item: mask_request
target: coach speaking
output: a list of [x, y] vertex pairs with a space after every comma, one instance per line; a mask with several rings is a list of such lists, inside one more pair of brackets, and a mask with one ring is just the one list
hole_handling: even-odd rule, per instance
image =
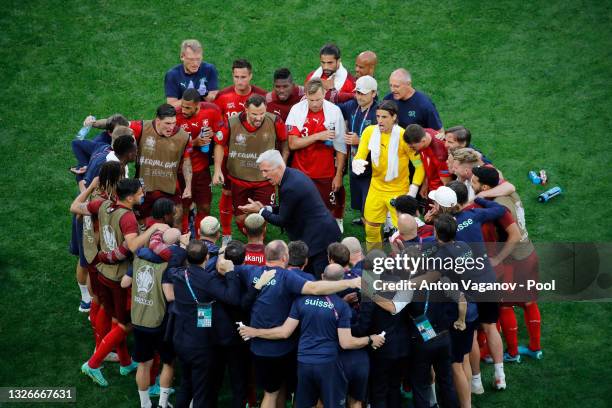
[[313, 273], [318, 279], [328, 263], [326, 250], [329, 243], [340, 241], [341, 233], [337, 223], [323, 202], [316, 187], [310, 178], [297, 169], [287, 168], [279, 151], [275, 150], [268, 150], [261, 154], [256, 162], [263, 176], [274, 186], [278, 186], [279, 200], [279, 205], [274, 207], [264, 206], [261, 202], [249, 200], [248, 204], [238, 208], [246, 213], [259, 213], [270, 223], [285, 229], [291, 241], [302, 240], [309, 246], [309, 258], [306, 271]]

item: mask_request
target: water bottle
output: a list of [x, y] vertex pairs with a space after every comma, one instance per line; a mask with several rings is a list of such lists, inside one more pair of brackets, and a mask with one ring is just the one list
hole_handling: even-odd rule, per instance
[[529, 178], [533, 184], [541, 184], [541, 179], [535, 171], [530, 171], [528, 175]]
[[[84, 139], [87, 135], [91, 129], [92, 126], [83, 126], [78, 132], [76, 135], [76, 139], [80, 140], [84, 140]], [[94, 116], [93, 118], [94, 122], [96, 120]]]
[[[331, 122], [333, 123], [330, 123], [325, 127], [329, 130], [334, 131], [335, 129], [335, 123]], [[333, 147], [333, 140], [326, 140], [325, 139], [324, 144], [329, 147]]]
[[[200, 147], [200, 151], [203, 153], [209, 153], [210, 146], [210, 142], [209, 144], [201, 146]], [[203, 136], [205, 129], [211, 129], [208, 127], [202, 127], [201, 130], [199, 137], [203, 137]]]
[[538, 201], [542, 203], [547, 202], [554, 197], [558, 196], [562, 193], [562, 189], [558, 186], [556, 186], [546, 191], [538, 196]]

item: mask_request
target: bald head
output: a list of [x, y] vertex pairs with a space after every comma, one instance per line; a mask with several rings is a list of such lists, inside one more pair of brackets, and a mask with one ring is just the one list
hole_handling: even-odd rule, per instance
[[164, 232], [162, 237], [165, 244], [170, 245], [176, 244], [179, 240], [181, 235], [181, 231], [176, 228], [170, 228]]
[[377, 58], [376, 54], [372, 51], [367, 50], [360, 53], [357, 57], [355, 62], [355, 66], [356, 78], [367, 75], [374, 77], [374, 74], [377, 63]]
[[417, 235], [417, 224], [415, 219], [412, 215], [403, 213], [399, 215], [398, 220], [398, 230], [403, 240], [414, 239]]
[[342, 266], [338, 264], [332, 263], [327, 266], [324, 271], [322, 275], [322, 279], [324, 280], [331, 281], [337, 281], [341, 280], [344, 276], [344, 269]]
[[362, 250], [361, 245], [359, 241], [356, 237], [345, 237], [341, 242], [342, 244], [348, 248], [351, 254], [351, 255], [357, 253], [362, 253]]
[[288, 248], [285, 242], [281, 240], [274, 240], [267, 244], [265, 248], [265, 253], [266, 261], [280, 261], [284, 258], [288, 260]]

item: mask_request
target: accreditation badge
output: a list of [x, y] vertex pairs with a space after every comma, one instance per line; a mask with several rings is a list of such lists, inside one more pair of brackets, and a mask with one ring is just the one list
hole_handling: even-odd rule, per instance
[[425, 315], [421, 315], [414, 320], [416, 326], [424, 341], [424, 343], [436, 337], [437, 335], [430, 322]]
[[197, 328], [208, 328], [212, 327], [212, 308], [211, 304], [205, 304], [203, 305], [198, 305], [197, 310]]

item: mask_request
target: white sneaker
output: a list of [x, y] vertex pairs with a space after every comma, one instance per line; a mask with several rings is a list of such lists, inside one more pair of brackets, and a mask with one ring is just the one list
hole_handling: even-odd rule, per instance
[[222, 240], [222, 247], [226, 246], [231, 240], [232, 242], [232, 236], [230, 235], [223, 235]]
[[484, 388], [481, 381], [475, 382], [476, 381], [472, 381], [471, 384], [471, 393], [478, 395], [482, 395], [484, 392]]
[[506, 384], [505, 377], [495, 377], [494, 382], [494, 388], [497, 390], [505, 390], [506, 388]]

